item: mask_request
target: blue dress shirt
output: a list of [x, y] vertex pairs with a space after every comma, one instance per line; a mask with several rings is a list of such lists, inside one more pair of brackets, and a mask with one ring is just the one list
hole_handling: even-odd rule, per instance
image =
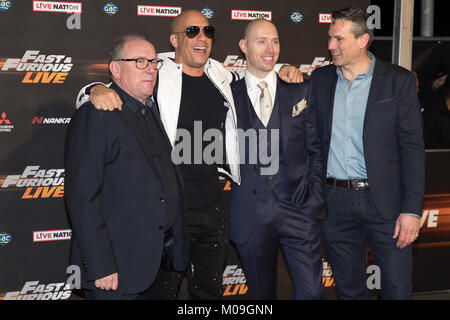
[[371, 62], [365, 73], [357, 76], [352, 83], [343, 76], [341, 66], [336, 69], [338, 77], [334, 100], [332, 129], [329, 156], [328, 155], [327, 177], [331, 177], [342, 180], [353, 179], [367, 179], [366, 167], [365, 163], [362, 137], [365, 113], [376, 59], [371, 52], [366, 52], [371, 59]]

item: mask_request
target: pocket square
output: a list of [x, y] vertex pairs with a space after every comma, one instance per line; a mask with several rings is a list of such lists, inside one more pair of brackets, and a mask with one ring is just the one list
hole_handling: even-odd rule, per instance
[[293, 106], [292, 117], [295, 117], [299, 115], [307, 106], [307, 102], [305, 98], [303, 98], [300, 102]]

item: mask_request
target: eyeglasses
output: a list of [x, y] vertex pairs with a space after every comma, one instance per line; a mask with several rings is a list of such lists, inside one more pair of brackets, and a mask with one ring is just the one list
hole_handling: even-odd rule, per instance
[[137, 58], [133, 59], [117, 59], [113, 61], [126, 61], [124, 62], [130, 61], [134, 61], [137, 69], [145, 69], [148, 67], [149, 63], [152, 65], [153, 69], [158, 70], [162, 67], [163, 63], [163, 60], [159, 59], [158, 59]]
[[[187, 37], [191, 39], [196, 37], [200, 32], [200, 27], [198, 26], [189, 26], [184, 30], [186, 31], [174, 32], [175, 33], [185, 33]], [[204, 26], [202, 28], [204, 35], [210, 39], [213, 39], [214, 37], [215, 32], [215, 28], [212, 26]]]

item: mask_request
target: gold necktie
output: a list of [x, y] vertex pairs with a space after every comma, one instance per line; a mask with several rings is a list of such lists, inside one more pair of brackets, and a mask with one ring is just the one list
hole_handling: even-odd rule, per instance
[[261, 89], [260, 100], [260, 116], [261, 120], [265, 127], [268, 123], [270, 118], [273, 106], [272, 105], [272, 101], [268, 87], [267, 83], [265, 81], [261, 81], [256, 85]]

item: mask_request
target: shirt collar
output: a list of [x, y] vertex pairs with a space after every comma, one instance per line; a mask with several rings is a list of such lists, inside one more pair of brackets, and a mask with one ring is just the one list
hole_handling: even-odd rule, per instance
[[115, 90], [119, 95], [120, 96], [122, 101], [123, 101], [123, 105], [126, 105], [131, 111], [136, 112], [141, 112], [142, 108], [146, 106], [152, 107], [151, 106], [153, 105], [152, 96], [148, 97], [145, 105], [130, 95], [122, 89], [114, 82], [112, 82], [111, 88]]
[[256, 90], [257, 88], [259, 92], [260, 91], [259, 87], [257, 85], [259, 82], [264, 81], [267, 83], [269, 88], [275, 88], [276, 86], [277, 77], [276, 72], [272, 70], [265, 78], [261, 79], [258, 78], [253, 75], [249, 72], [245, 72], [245, 80], [247, 87], [247, 89], [252, 90]]
[[[371, 62], [369, 66], [366, 70], [365, 73], [361, 74], [358, 75], [357, 78], [362, 79], [366, 79], [372, 76], [374, 71], [374, 68], [376, 60], [375, 56], [369, 51], [367, 51], [367, 54], [371, 60]], [[338, 76], [345, 79], [342, 74], [342, 67], [337, 67], [336, 70], [336, 74], [337, 72]]]

